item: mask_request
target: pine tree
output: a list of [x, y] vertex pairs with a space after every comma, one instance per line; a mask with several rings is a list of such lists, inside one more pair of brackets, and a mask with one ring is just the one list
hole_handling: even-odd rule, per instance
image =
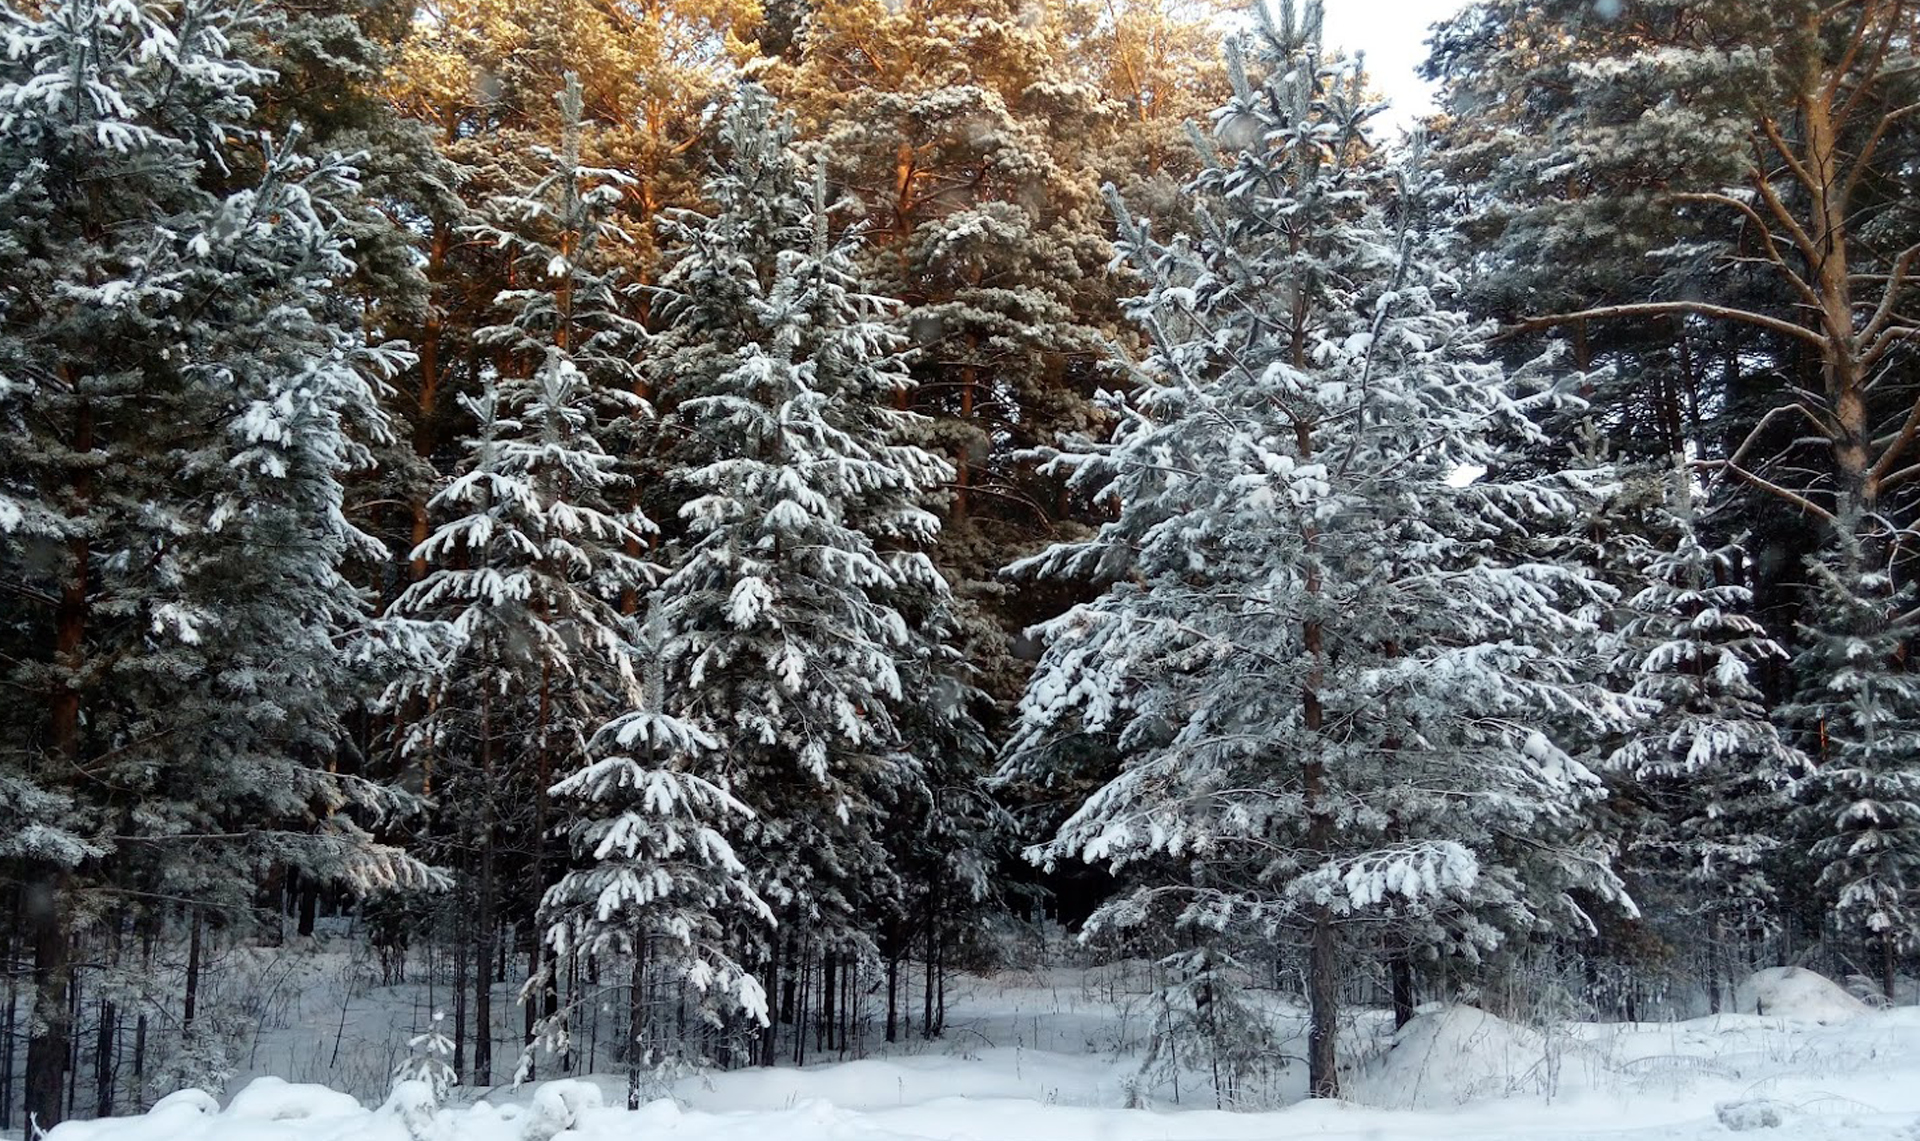
[[870, 242], [860, 255], [871, 288], [902, 303], [896, 319], [911, 341], [914, 389], [898, 398], [927, 417], [921, 443], [955, 464], [954, 487], [938, 554], [962, 598], [991, 622], [970, 623], [969, 657], [982, 666], [981, 683], [1003, 703], [1014, 699], [1025, 667], [1005, 651], [1009, 634], [1058, 609], [1053, 599], [1006, 589], [999, 567], [1050, 538], [1057, 523], [1084, 509], [1038, 472], [1026, 449], [1054, 444], [1060, 432], [1090, 432], [1099, 414], [1091, 399], [1109, 354], [1107, 335], [1124, 326], [1115, 303], [1109, 224], [1098, 192], [1102, 165], [1123, 152], [1105, 147], [1126, 122], [1095, 71], [1103, 46], [1080, 42], [1095, 16], [1079, 2], [1035, 4], [1014, 0], [813, 0], [801, 57], [766, 69], [767, 82], [794, 111], [828, 165], [829, 176], [869, 221]]
[[[735, 819], [752, 816], [745, 805], [698, 771], [712, 771], [716, 738], [663, 710], [665, 701], [656, 635], [639, 648], [648, 663], [643, 706], [613, 719], [594, 736], [592, 760], [552, 789], [573, 805], [567, 830], [578, 866], [546, 893], [541, 910], [555, 962], [584, 951], [606, 967], [617, 956], [628, 959], [626, 1061], [629, 1109], [638, 1109], [645, 1082], [670, 1075], [682, 1064], [702, 1061], [684, 1027], [688, 1000], [716, 1028], [737, 1012], [758, 1028], [769, 1024], [765, 989], [733, 958], [730, 937], [745, 924], [771, 922], [772, 912], [750, 885], [750, 874], [724, 835]], [[565, 1048], [564, 1026], [554, 1026], [552, 1047]]]
[[1901, 170], [1914, 156], [1906, 109], [1920, 93], [1908, 0], [1847, 3], [1651, 0], [1621, 7], [1578, 0], [1478, 0], [1437, 34], [1433, 70], [1446, 78], [1457, 118], [1448, 126], [1457, 167], [1472, 174], [1483, 236], [1486, 295], [1500, 316], [1601, 337], [1596, 353], [1621, 346], [1638, 367], [1620, 369], [1615, 419], [1655, 455], [1685, 452], [1726, 480], [1792, 509], [1750, 512], [1760, 561], [1793, 571], [1816, 531], [1797, 522], [1910, 512], [1920, 390], [1877, 380], [1907, 350], [1916, 314], [1905, 288], [1920, 235], [1905, 212]]
[[1836, 927], [1860, 936], [1878, 955], [1884, 993], [1893, 999], [1899, 960], [1914, 950], [1914, 932], [1920, 928], [1920, 772], [1913, 760], [1920, 751], [1920, 684], [1904, 669], [1904, 615], [1911, 610], [1911, 589], [1897, 586], [1890, 569], [1870, 563], [1857, 525], [1841, 527], [1828, 553], [1809, 562], [1813, 591], [1802, 646], [1793, 663], [1801, 690], [1780, 714], [1795, 727], [1813, 764], [1796, 821], [1811, 841], [1808, 853], [1818, 871], [1817, 887], [1829, 906]]
[[[714, 214], [675, 213], [664, 224], [670, 254], [657, 294], [673, 385], [664, 392], [686, 428], [682, 551], [656, 597], [672, 711], [709, 727], [723, 745], [716, 780], [755, 812], [742, 834], [742, 856], [789, 942], [804, 937], [829, 954], [870, 954], [873, 940], [860, 917], [900, 891], [880, 838], [881, 812], [925, 777], [901, 741], [902, 710], [931, 696], [905, 692], [901, 666], [913, 646], [901, 605], [944, 593], [944, 582], [920, 550], [938, 531], [923, 501], [951, 473], [943, 462], [902, 439], [916, 419], [889, 406], [907, 380], [886, 303], [863, 290], [854, 265], [858, 236], [829, 241], [823, 181], [805, 177], [791, 149], [792, 127], [763, 89], [747, 84], [724, 112], [718, 129], [722, 161], [707, 187]], [[770, 985], [781, 970], [777, 958], [766, 966]]]
[[1625, 776], [1651, 818], [1628, 843], [1624, 866], [1655, 881], [1664, 879], [1676, 911], [1705, 915], [1716, 943], [1731, 931], [1766, 924], [1779, 895], [1771, 870], [1784, 840], [1778, 824], [1807, 761], [1774, 726], [1752, 672], [1786, 655], [1748, 613], [1752, 592], [1743, 584], [1744, 554], [1737, 545], [1709, 546], [1700, 531], [1697, 503], [1701, 496], [1684, 461], [1676, 457], [1670, 473], [1666, 510], [1668, 544], [1645, 565], [1645, 587], [1627, 602], [1629, 618], [1620, 634], [1631, 695], [1646, 704], [1648, 717], [1610, 757], [1610, 767]]
[[[396, 690], [393, 700], [418, 699], [429, 711], [407, 727], [403, 749], [434, 770], [454, 843], [470, 871], [478, 961], [489, 962], [509, 865], [502, 852], [524, 855], [533, 903], [547, 886], [548, 787], [585, 760], [592, 733], [636, 697], [628, 623], [618, 604], [648, 580], [649, 568], [634, 552], [644, 550], [652, 524], [626, 504], [625, 480], [600, 438], [609, 417], [633, 409], [627, 351], [638, 329], [618, 311], [618, 275], [600, 259], [607, 210], [618, 196], [619, 179], [579, 162], [580, 90], [571, 78], [561, 93], [563, 147], [537, 154], [549, 166], [529, 186], [496, 201], [479, 235], [510, 250], [525, 285], [498, 298], [510, 319], [478, 334], [485, 343], [504, 345], [517, 374], [495, 379], [467, 404], [479, 425], [462, 471], [428, 505], [446, 520], [412, 555], [435, 569], [396, 599], [396, 613], [450, 622], [464, 640], [445, 672], [423, 685]], [[531, 969], [549, 988], [527, 997], [526, 1028], [530, 1043], [537, 1017], [556, 1013], [559, 1002], [535, 950]], [[482, 1044], [491, 1011], [483, 970], [475, 986]], [[492, 1057], [476, 1051], [477, 1075], [484, 1081]]]
[[1122, 247], [1148, 288], [1130, 307], [1155, 346], [1140, 390], [1110, 444], [1058, 458], [1078, 491], [1118, 512], [1091, 540], [1054, 547], [1016, 572], [1097, 576], [1115, 585], [1043, 627], [1048, 645], [1026, 695], [1003, 775], [1044, 779], [1055, 742], [1069, 750], [1081, 734], [1113, 734], [1125, 764], [1034, 856], [1048, 863], [1078, 859], [1136, 873], [1133, 889], [1102, 906], [1091, 928], [1120, 931], [1167, 919], [1198, 932], [1295, 933], [1308, 945], [1309, 1083], [1313, 1096], [1337, 1096], [1336, 1013], [1352, 932], [1386, 926], [1426, 953], [1477, 954], [1510, 933], [1587, 926], [1582, 903], [1621, 895], [1585, 817], [1600, 782], [1546, 734], [1570, 717], [1613, 724], [1620, 704], [1580, 680], [1577, 662], [1593, 630], [1571, 613], [1595, 588], [1567, 567], [1505, 558], [1502, 539], [1567, 518], [1581, 489], [1562, 478], [1461, 480], [1460, 472], [1501, 468], [1496, 431], [1534, 438], [1516, 384], [1483, 359], [1486, 330], [1446, 304], [1457, 288], [1425, 249], [1414, 177], [1392, 191], [1365, 137], [1361, 77], [1351, 62], [1318, 59], [1319, 10], [1262, 24], [1267, 78], [1257, 87], [1230, 54], [1236, 96], [1214, 119], [1223, 152], [1190, 185], [1201, 232], [1160, 242], [1122, 212]]
[[49, 797], [56, 836], [83, 844], [44, 844], [18, 872], [41, 889], [28, 912], [40, 983], [29, 1053], [28, 1109], [44, 1127], [60, 1119], [74, 950], [83, 920], [177, 900], [233, 917], [251, 905], [255, 881], [276, 864], [359, 890], [435, 882], [435, 874], [369, 833], [412, 802], [357, 772], [346, 729], [380, 642], [411, 652], [411, 628], [368, 626], [363, 597], [341, 574], [345, 558], [368, 542], [345, 518], [341, 481], [386, 431], [376, 388], [400, 360], [336, 293], [352, 272], [343, 219], [363, 207], [355, 171], [337, 158], [304, 156], [296, 127], [279, 139], [248, 127], [266, 73], [236, 58], [231, 41], [245, 23], [232, 9], [199, 0], [152, 6], [69, 0], [5, 15], [8, 51], [0, 69], [0, 181], [11, 201], [0, 256], [8, 259], [0, 338], [9, 420], [27, 429], [6, 447], [0, 484], [31, 492], [1, 556], [35, 612], [8, 626], [10, 690], [43, 702], [10, 706], [5, 769]]

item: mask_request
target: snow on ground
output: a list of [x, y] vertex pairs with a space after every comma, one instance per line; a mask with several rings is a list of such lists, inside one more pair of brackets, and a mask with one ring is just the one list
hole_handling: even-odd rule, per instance
[[[678, 1082], [672, 1097], [626, 1112], [623, 1079], [613, 1076], [547, 1082], [520, 1090], [456, 1091], [452, 1104], [435, 1112], [417, 1083], [372, 1106], [327, 1088], [259, 1076], [222, 1104], [199, 1091], [174, 1095], [141, 1117], [61, 1125], [50, 1141], [627, 1141], [638, 1138], [678, 1141], [1260, 1141], [1297, 1137], [1382, 1141], [1701, 1141], [1739, 1131], [1794, 1141], [1920, 1141], [1920, 1008], [1872, 1011], [1828, 981], [1803, 970], [1760, 971], [1741, 990], [1741, 1012], [1669, 1023], [1520, 1026], [1468, 1006], [1430, 1006], [1397, 1034], [1377, 1012], [1362, 1013], [1347, 1030], [1356, 1055], [1346, 1080], [1350, 1102], [1318, 1102], [1258, 1113], [1219, 1112], [1201, 1075], [1189, 1074], [1178, 1105], [1165, 1082], [1143, 1090], [1137, 1077], [1139, 1050], [1152, 1026], [1148, 1007], [1123, 971], [1062, 969], [970, 981], [950, 995], [950, 1030], [945, 1041], [897, 1046], [885, 1055], [811, 1066], [697, 1075]], [[1283, 1073], [1278, 1094], [1305, 1080], [1294, 1066]]]

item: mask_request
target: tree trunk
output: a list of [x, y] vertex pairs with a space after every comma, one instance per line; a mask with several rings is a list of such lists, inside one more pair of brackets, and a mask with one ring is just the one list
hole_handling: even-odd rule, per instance
[[886, 972], [887, 982], [887, 1010], [885, 1028], [885, 1041], [889, 1043], [897, 1042], [898, 993], [899, 985], [899, 959], [897, 955], [890, 954], [887, 958]]
[[644, 998], [645, 969], [643, 943], [636, 938], [633, 954], [629, 988], [629, 1032], [625, 1050], [628, 1072], [627, 1108], [631, 1111], [639, 1109], [641, 1102], [642, 1067], [645, 1061], [643, 1048], [646, 1017]]
[[935, 980], [935, 926], [929, 917], [925, 945], [922, 1036], [926, 1039], [933, 1039], [936, 1035], [934, 1019], [935, 1015], [934, 1007], [936, 995]]
[[1395, 1028], [1403, 1028], [1413, 1019], [1415, 1010], [1415, 984], [1412, 960], [1403, 940], [1395, 938], [1390, 952], [1389, 965]]
[[452, 1057], [451, 1065], [456, 1081], [462, 1084], [467, 1083], [466, 1064], [466, 1049], [471, 951], [464, 922], [456, 921], [454, 933], [454, 959]]
[[6, 993], [5, 1006], [0, 1008], [0, 1134], [11, 1128], [13, 1105], [12, 1091], [14, 1076], [14, 1044], [16, 1040], [18, 990], [16, 980], [18, 970], [16, 932], [20, 930], [19, 893], [15, 890], [8, 892], [9, 925], [0, 934], [0, 976], [4, 976]]
[[317, 911], [319, 890], [318, 885], [311, 876], [302, 875], [299, 880], [300, 888], [298, 921], [296, 931], [297, 935], [310, 938], [314, 935], [317, 918]]
[[777, 1046], [777, 1029], [780, 1024], [792, 1020], [793, 996], [790, 982], [785, 983], [786, 989], [782, 990], [783, 981], [780, 972], [781, 951], [783, 936], [777, 931], [770, 941], [765, 988], [771, 1003], [776, 1003], [777, 1009], [770, 1011], [771, 1016], [762, 1031], [761, 1065], [768, 1068], [774, 1065]]
[[190, 926], [188, 960], [183, 1001], [182, 1031], [183, 1037], [192, 1030], [196, 1018], [203, 949], [203, 920], [200, 910], [197, 906], [190, 909]]
[[[146, 1088], [145, 1081], [148, 1016], [146, 1012], [146, 1003], [142, 1000], [136, 1021], [132, 1081], [133, 1098], [137, 1111], [146, 1109]], [[152, 976], [153, 951], [155, 935], [154, 923], [150, 917], [141, 920], [141, 949], [143, 972], [149, 980]]]
[[111, 1117], [114, 1112], [114, 1056], [118, 1032], [116, 1008], [114, 1002], [102, 1000], [97, 1031], [95, 1054], [96, 1102], [95, 1117]]
[[[63, 869], [52, 869], [26, 880], [31, 890], [25, 901], [28, 936], [33, 948], [34, 1014], [30, 1027], [26, 1064], [24, 1108], [28, 1117], [28, 1129], [48, 1129], [61, 1120], [71, 1022], [68, 999], [73, 970], [71, 939], [66, 929], [67, 877]], [[54, 647], [55, 683], [49, 698], [48, 744], [71, 771], [81, 771], [81, 695], [74, 682], [83, 663], [89, 606], [90, 550], [86, 538], [77, 536], [69, 544], [70, 567], [55, 609]], [[82, 400], [75, 411], [74, 453], [81, 457], [95, 448], [91, 405]], [[81, 464], [71, 482], [75, 499], [84, 506], [91, 500], [91, 468]]]
[[483, 776], [482, 815], [478, 847], [478, 876], [475, 927], [477, 937], [475, 983], [475, 1040], [474, 1065], [476, 1086], [492, 1085], [492, 1014], [491, 1003], [497, 930], [494, 911], [495, 812], [492, 798], [494, 794], [495, 765], [491, 732], [491, 690], [483, 690], [479, 715], [479, 752]]
[[1311, 908], [1312, 922], [1308, 977], [1309, 1019], [1309, 1096], [1316, 1098], [1339, 1098], [1340, 1091], [1336, 1060], [1339, 971], [1336, 935], [1331, 911], [1325, 904]]
[[818, 1029], [816, 1033], [816, 1049], [829, 1051], [835, 1048], [834, 1031], [837, 1016], [836, 1007], [836, 989], [838, 970], [838, 955], [830, 952], [822, 956], [821, 994]]

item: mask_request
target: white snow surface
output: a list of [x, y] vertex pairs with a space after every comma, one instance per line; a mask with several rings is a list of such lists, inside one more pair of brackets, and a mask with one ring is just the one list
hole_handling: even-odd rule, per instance
[[[1519, 1025], [1470, 1006], [1430, 1005], [1397, 1034], [1382, 1012], [1357, 1012], [1345, 1028], [1347, 1102], [1302, 1102], [1263, 1112], [1219, 1111], [1203, 1071], [1145, 1090], [1137, 1078], [1140, 1036], [1151, 1031], [1151, 1008], [1106, 969], [1055, 969], [970, 980], [956, 987], [946, 1039], [870, 1048], [877, 1056], [812, 1065], [693, 1075], [636, 1112], [626, 1111], [624, 1078], [609, 1074], [453, 1094], [445, 1108], [423, 1112], [421, 1083], [407, 1083], [384, 1101], [362, 1102], [324, 1086], [254, 1076], [223, 1102], [194, 1090], [168, 1097], [143, 1116], [62, 1124], [49, 1141], [695, 1141], [1255, 1141], [1300, 1137], [1380, 1141], [1702, 1141], [1738, 1131], [1790, 1141], [1920, 1141], [1920, 1008], [1873, 1011], [1806, 970], [1760, 971], [1739, 993], [1765, 993], [1767, 1014], [1733, 1013], [1668, 1023]], [[1295, 1098], [1305, 1082], [1296, 1059], [1270, 1093]], [[1298, 1024], [1300, 1011], [1275, 995], [1275, 1018]], [[1282, 1049], [1304, 1054], [1304, 1033]]]

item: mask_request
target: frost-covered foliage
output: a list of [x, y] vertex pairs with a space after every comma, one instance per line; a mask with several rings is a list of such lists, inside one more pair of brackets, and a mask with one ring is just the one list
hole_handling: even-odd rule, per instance
[[1256, 995], [1254, 970], [1231, 953], [1215, 945], [1204, 944], [1162, 957], [1158, 962], [1148, 1015], [1155, 1027], [1140, 1063], [1139, 1079], [1146, 1088], [1170, 1087], [1177, 1101], [1182, 1097], [1182, 1080], [1195, 1072], [1208, 1075], [1216, 1108], [1258, 1107], [1282, 1064], [1282, 1051], [1269, 1010], [1263, 1010]]
[[644, 579], [645, 565], [626, 554], [626, 546], [644, 540], [645, 520], [604, 503], [614, 462], [593, 439], [595, 394], [562, 351], [549, 348], [535, 376], [509, 381], [466, 402], [478, 425], [466, 468], [429, 505], [449, 518], [415, 552], [437, 569], [399, 596], [397, 611], [449, 622], [460, 640], [446, 668], [424, 683], [439, 711], [413, 725], [406, 745], [410, 752], [465, 752], [477, 742], [507, 741], [516, 759], [540, 754], [550, 763], [578, 759], [610, 702], [629, 700], [638, 691], [629, 653], [627, 621], [613, 605], [620, 591]]
[[1048, 646], [1023, 701], [1005, 772], [1043, 780], [1053, 751], [1082, 734], [1113, 734], [1126, 765], [1033, 855], [1046, 863], [1081, 859], [1133, 874], [1133, 887], [1095, 912], [1094, 928], [1130, 928], [1164, 917], [1204, 930], [1312, 932], [1315, 1093], [1331, 1093], [1336, 929], [1395, 927], [1424, 952], [1479, 953], [1512, 932], [1586, 928], [1582, 903], [1621, 894], [1585, 819], [1602, 786], [1552, 735], [1569, 720], [1614, 725], [1622, 704], [1583, 682], [1579, 663], [1592, 631], [1574, 610], [1599, 589], [1570, 568], [1511, 557], [1512, 539], [1570, 516], [1582, 487], [1570, 478], [1460, 480], [1462, 470], [1500, 471], [1504, 439], [1533, 439], [1523, 384], [1484, 359], [1485, 330], [1449, 305], [1454, 283], [1425, 245], [1416, 174], [1391, 179], [1367, 141], [1362, 80], [1352, 61], [1320, 61], [1318, 11], [1263, 29], [1265, 80], [1256, 85], [1232, 57], [1237, 96], [1214, 118], [1222, 153], [1191, 184], [1200, 230], [1162, 242], [1122, 211], [1122, 248], [1147, 287], [1131, 308], [1156, 346], [1111, 443], [1053, 461], [1091, 501], [1114, 503], [1117, 515], [1089, 541], [1060, 545], [1015, 569], [1025, 574], [1096, 575], [1115, 585], [1042, 627]]
[[[617, 274], [604, 263], [605, 215], [617, 196], [618, 178], [580, 165], [581, 101], [578, 81], [569, 77], [560, 95], [562, 147], [535, 155], [544, 168], [493, 202], [477, 235], [510, 253], [522, 284], [495, 299], [505, 320], [478, 331], [479, 341], [499, 347], [500, 373], [484, 376], [480, 393], [460, 398], [477, 425], [457, 474], [426, 505], [440, 524], [411, 554], [430, 571], [398, 596], [394, 612], [448, 623], [460, 641], [444, 668], [392, 690], [389, 704], [417, 712], [405, 720], [401, 750], [418, 764], [443, 806], [434, 843], [468, 874], [461, 887], [473, 892], [484, 960], [501, 900], [516, 895], [529, 913], [549, 883], [549, 786], [584, 763], [592, 736], [612, 715], [637, 703], [630, 616], [620, 606], [651, 579], [642, 554], [654, 529], [633, 504], [628, 478], [604, 440], [610, 420], [638, 409], [625, 356], [638, 329], [617, 307]], [[552, 1015], [558, 999], [551, 989], [523, 999]]]
[[449, 1092], [458, 1082], [458, 1076], [448, 1061], [454, 1051], [454, 1044], [446, 1033], [444, 1013], [437, 1010], [432, 1013], [429, 1029], [408, 1038], [409, 1056], [396, 1065], [393, 1076], [396, 1094], [404, 1084], [417, 1083], [428, 1097], [427, 1108], [443, 1104]]
[[278, 136], [254, 129], [255, 98], [272, 76], [240, 59], [233, 44], [249, 17], [224, 3], [59, 0], [0, 15], [0, 417], [9, 429], [0, 445], [0, 574], [24, 604], [4, 619], [8, 734], [0, 752], [0, 811], [33, 814], [5, 821], [15, 881], [35, 884], [39, 1001], [29, 1047], [30, 1107], [50, 1124], [60, 1088], [70, 944], [80, 920], [108, 904], [162, 921], [184, 901], [242, 915], [269, 869], [288, 868], [359, 891], [436, 883], [439, 875], [372, 833], [413, 807], [412, 799], [356, 774], [348, 726], [383, 657], [367, 651], [370, 637], [432, 657], [418, 630], [403, 623], [370, 626], [366, 593], [344, 573], [351, 556], [379, 549], [346, 518], [344, 481], [387, 435], [382, 379], [406, 361], [338, 288], [354, 272], [344, 218], [366, 207], [355, 169], [337, 156], [307, 154], [297, 123]]
[[865, 292], [852, 266], [858, 235], [831, 241], [820, 182], [805, 176], [790, 147], [793, 129], [762, 89], [744, 85], [720, 118], [721, 160], [707, 187], [714, 214], [676, 213], [663, 222], [670, 260], [657, 291], [672, 384], [664, 389], [686, 427], [682, 553], [652, 602], [661, 623], [667, 689], [674, 711], [709, 729], [723, 743], [710, 762], [716, 781], [756, 813], [741, 833], [754, 887], [786, 925], [848, 950], [869, 945], [859, 911], [898, 893], [878, 829], [881, 810], [923, 779], [918, 761], [902, 746], [902, 708], [939, 696], [903, 687], [903, 659], [913, 659], [914, 638], [900, 608], [910, 600], [939, 600], [945, 585], [919, 548], [936, 535], [938, 523], [924, 505], [931, 490], [951, 474], [947, 464], [900, 439], [915, 418], [889, 406], [907, 380], [885, 302]]
[[582, 88], [578, 74], [568, 72], [558, 99], [562, 135], [560, 148], [533, 146], [530, 156], [535, 167], [532, 184], [497, 194], [484, 208], [485, 221], [472, 230], [475, 237], [506, 252], [512, 268], [508, 278], [521, 284], [500, 292], [494, 303], [510, 312], [510, 321], [478, 331], [479, 343], [503, 346], [522, 359], [539, 360], [556, 348], [611, 402], [619, 404], [639, 376], [634, 357], [645, 330], [624, 312], [624, 272], [605, 246], [626, 240], [626, 232], [611, 219], [633, 178], [614, 170], [585, 165], [582, 155], [585, 130]]
[[[393, 698], [426, 697], [435, 711], [411, 724], [405, 747], [424, 759], [441, 754], [507, 769], [530, 762], [544, 791], [547, 773], [569, 770], [585, 756], [589, 737], [616, 709], [633, 704], [638, 691], [630, 656], [630, 623], [616, 608], [621, 594], [645, 583], [649, 568], [631, 552], [643, 549], [652, 525], [622, 501], [623, 479], [599, 437], [607, 410], [630, 407], [630, 392], [595, 382], [628, 380], [617, 347], [633, 326], [612, 312], [612, 276], [593, 260], [607, 197], [578, 165], [579, 90], [571, 79], [561, 97], [567, 143], [531, 189], [502, 196], [493, 212], [523, 229], [487, 228], [484, 236], [513, 251], [531, 274], [527, 287], [500, 295], [510, 320], [483, 331], [485, 339], [508, 347], [515, 374], [491, 379], [479, 395], [463, 399], [477, 426], [461, 471], [428, 504], [444, 521], [412, 554], [434, 569], [400, 595], [394, 610], [448, 622], [461, 642], [446, 667], [419, 685], [400, 688]], [[479, 797], [495, 796], [494, 773], [467, 774], [480, 780]]]
[[1702, 495], [1685, 464], [1676, 458], [1669, 483], [1665, 546], [1644, 566], [1645, 585], [1627, 604], [1628, 619], [1621, 631], [1622, 659], [1633, 696], [1646, 704], [1647, 718], [1612, 755], [1609, 762], [1644, 800], [1648, 819], [1629, 843], [1628, 865], [1644, 875], [1675, 875], [1693, 887], [1678, 894], [1717, 919], [1742, 924], [1762, 922], [1778, 891], [1769, 868], [1786, 838], [1778, 826], [1794, 780], [1805, 773], [1806, 761], [1771, 721], [1752, 672], [1786, 655], [1749, 613], [1752, 591], [1743, 583], [1744, 553], [1737, 545], [1709, 546], [1700, 533], [1697, 502]]
[[[269, 77], [232, 55], [238, 13], [202, 0], [156, 5], [74, 0], [8, 13], [0, 86], [0, 181], [6, 201], [0, 341], [0, 413], [18, 430], [0, 452], [6, 563], [45, 605], [20, 631], [31, 645], [10, 660], [13, 684], [44, 697], [47, 725], [10, 743], [64, 754], [91, 777], [61, 824], [146, 852], [131, 868], [170, 894], [235, 903], [248, 898], [246, 869], [286, 861], [363, 886], [428, 879], [420, 865], [373, 842], [349, 807], [382, 814], [406, 802], [330, 766], [358, 685], [356, 639], [366, 626], [365, 599], [341, 568], [369, 540], [345, 519], [342, 482], [386, 431], [379, 379], [402, 362], [331, 289], [353, 271], [340, 221], [360, 193], [354, 169], [337, 157], [307, 158], [296, 143], [250, 130], [251, 93]], [[73, 836], [32, 830], [40, 860], [72, 862]], [[27, 771], [53, 771], [9, 748]]]
[[595, 735], [591, 760], [552, 788], [572, 820], [565, 828], [578, 864], [546, 893], [541, 912], [556, 962], [583, 951], [602, 964], [627, 960], [627, 1034], [624, 1046], [631, 1107], [638, 1107], [644, 1081], [668, 1076], [681, 1065], [707, 1061], [685, 1019], [689, 1003], [705, 1023], [724, 1029], [740, 1014], [754, 1028], [768, 1024], [767, 997], [762, 984], [735, 960], [732, 949], [739, 932], [770, 923], [773, 917], [724, 833], [752, 816], [751, 810], [701, 771], [711, 772], [718, 740], [688, 722], [666, 712], [657, 631], [640, 646], [648, 674], [641, 706], [612, 720]]
[[1808, 852], [1818, 873], [1817, 884], [1842, 931], [1865, 939], [1881, 956], [1887, 995], [1892, 996], [1894, 956], [1910, 952], [1920, 921], [1920, 772], [1913, 760], [1920, 752], [1920, 682], [1906, 670], [1903, 656], [1913, 592], [1896, 584], [1888, 568], [1868, 560], [1873, 545], [1843, 520], [1829, 551], [1809, 561], [1808, 570], [1815, 588], [1801, 650], [1794, 663], [1801, 690], [1780, 713], [1796, 730], [1814, 769], [1804, 783], [1798, 821], [1811, 843]]

